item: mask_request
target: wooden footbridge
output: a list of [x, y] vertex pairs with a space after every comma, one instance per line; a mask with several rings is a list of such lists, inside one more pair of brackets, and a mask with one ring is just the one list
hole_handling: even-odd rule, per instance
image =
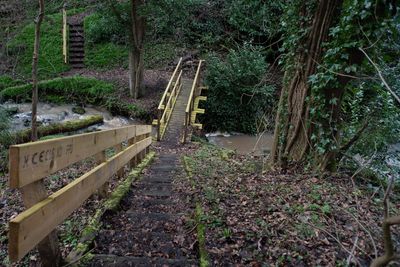
[[[194, 79], [185, 78], [182, 68], [182, 59], [180, 59], [162, 96], [158, 109], [158, 117], [153, 122], [154, 128], [148, 125], [136, 125], [109, 130], [66, 137], [12, 146], [9, 153], [10, 163], [10, 187], [19, 189], [26, 209], [9, 222], [9, 258], [11, 262], [17, 262], [37, 246], [43, 266], [60, 266], [61, 261], [57, 235], [55, 228], [62, 223], [92, 195], [96, 193], [104, 197], [109, 190], [108, 181], [115, 174], [121, 176], [125, 174], [124, 170], [131, 169], [138, 165], [149, 152], [153, 139], [160, 141], [161, 147], [166, 146], [170, 149], [188, 141], [194, 128], [203, 128], [197, 120], [197, 114], [201, 114], [206, 111], [198, 107], [200, 102], [207, 99], [201, 94], [205, 87], [201, 86], [201, 72], [204, 62], [200, 60]], [[174, 178], [172, 174], [179, 164], [179, 157], [175, 154], [163, 153], [162, 148], [154, 167], [152, 174], [144, 178], [143, 193], [146, 199], [150, 197], [161, 200], [153, 201], [154, 205], [162, 205], [165, 198], [171, 196], [172, 182]], [[49, 194], [44, 181], [50, 175], [71, 165], [89, 158], [94, 158], [97, 163], [91, 170], [57, 191]], [[144, 250], [142, 258], [122, 259], [124, 263], [130, 266], [166, 265], [180, 266], [197, 265], [192, 259], [165, 259], [149, 258]], [[94, 259], [93, 266], [117, 266], [110, 263], [117, 262], [121, 259], [113, 258], [109, 261], [101, 255]], [[170, 214], [159, 215], [140, 213], [139, 221], [155, 218], [171, 218]], [[114, 155], [109, 157], [107, 152], [110, 148], [114, 150]], [[139, 205], [145, 199], [139, 198]], [[177, 257], [177, 253], [168, 257]], [[156, 135], [151, 137], [152, 131]], [[114, 229], [120, 231], [124, 229]]]

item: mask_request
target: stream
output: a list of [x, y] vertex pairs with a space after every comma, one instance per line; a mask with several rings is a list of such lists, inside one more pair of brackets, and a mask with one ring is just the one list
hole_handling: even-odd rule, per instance
[[[104, 130], [133, 124], [137, 124], [140, 122], [120, 116], [114, 116], [104, 108], [90, 106], [84, 107], [84, 114], [78, 114], [74, 112], [76, 107], [71, 104], [58, 105], [49, 103], [38, 103], [38, 115], [37, 120], [42, 125], [48, 125], [54, 123], [60, 123], [72, 120], [83, 119], [93, 115], [102, 115], [105, 123], [91, 126], [85, 129], [87, 131]], [[13, 109], [16, 113], [11, 116], [10, 130], [13, 132], [22, 130], [31, 127], [31, 103], [26, 103], [18, 104], [13, 103], [9, 104], [1, 104], [0, 106], [7, 109]]]
[[211, 133], [206, 135], [209, 142], [215, 145], [232, 150], [235, 150], [237, 153], [242, 154], [254, 153], [254, 155], [264, 155], [270, 152], [273, 144], [273, 134], [269, 133], [265, 133], [261, 135], [249, 135], [236, 133], [232, 134], [221, 133], [217, 132], [218, 133]]

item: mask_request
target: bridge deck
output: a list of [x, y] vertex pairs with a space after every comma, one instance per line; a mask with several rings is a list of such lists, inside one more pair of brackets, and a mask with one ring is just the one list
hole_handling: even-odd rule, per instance
[[185, 111], [188, 100], [193, 82], [194, 80], [182, 78], [182, 88], [176, 102], [175, 107], [172, 113], [170, 121], [167, 127], [164, 139], [162, 143], [165, 143], [166, 146], [176, 146], [179, 142], [182, 136], [185, 117]]

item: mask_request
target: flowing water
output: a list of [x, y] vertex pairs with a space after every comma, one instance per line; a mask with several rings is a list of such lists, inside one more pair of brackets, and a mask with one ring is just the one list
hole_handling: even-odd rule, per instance
[[[38, 103], [38, 115], [37, 120], [42, 125], [48, 125], [52, 123], [59, 123], [72, 120], [83, 119], [93, 115], [102, 115], [105, 123], [91, 126], [86, 130], [103, 130], [140, 123], [137, 121], [120, 116], [113, 116], [106, 110], [102, 108], [89, 106], [84, 108], [85, 113], [81, 115], [73, 112], [72, 110], [74, 106], [69, 104], [61, 105], [46, 103]], [[12, 115], [11, 124], [11, 131], [19, 131], [31, 126], [31, 103], [13, 104], [2, 104], [1, 106], [5, 108], [17, 108], [17, 114]]]
[[212, 133], [206, 135], [209, 142], [218, 146], [232, 150], [235, 150], [237, 153], [242, 154], [254, 153], [256, 155], [264, 155], [270, 152], [273, 142], [273, 134], [267, 133], [260, 135], [231, 134]]

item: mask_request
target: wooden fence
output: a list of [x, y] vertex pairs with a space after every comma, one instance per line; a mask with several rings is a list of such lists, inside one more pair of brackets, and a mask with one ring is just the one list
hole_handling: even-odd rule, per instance
[[[139, 162], [148, 152], [152, 140], [150, 136], [151, 126], [145, 125], [141, 126], [130, 126], [109, 130], [67, 137], [12, 146], [10, 150], [10, 187], [19, 188], [22, 194], [24, 204], [27, 209], [11, 220], [9, 224], [9, 257], [12, 262], [18, 261], [38, 244], [42, 260], [55, 261], [50, 257], [55, 257], [54, 239], [52, 235], [54, 229], [61, 223], [88, 198], [99, 189], [103, 189], [112, 175], [117, 173], [121, 174], [125, 165], [133, 166]], [[47, 195], [47, 191], [43, 184], [43, 179], [47, 176], [73, 164], [92, 156], [96, 157], [98, 165], [88, 172], [54, 193]], [[114, 146], [116, 154], [110, 158], [106, 158], [105, 150]], [[126, 142], [126, 148], [122, 147]]]
[[157, 125], [157, 139], [159, 142], [163, 138], [164, 134], [169, 122], [174, 106], [175, 106], [176, 100], [182, 87], [182, 59], [181, 57], [164, 92], [159, 105], [158, 108], [157, 120], [153, 120], [153, 125]]
[[183, 143], [186, 143], [189, 133], [191, 127], [196, 127], [200, 129], [202, 128], [202, 124], [196, 122], [197, 114], [204, 114], [206, 110], [199, 108], [200, 101], [206, 101], [207, 97], [201, 95], [203, 89], [207, 89], [207, 87], [200, 86], [201, 77], [200, 76], [201, 69], [203, 65], [204, 61], [200, 60], [193, 83], [191, 90], [186, 107], [185, 114], [184, 128]]

